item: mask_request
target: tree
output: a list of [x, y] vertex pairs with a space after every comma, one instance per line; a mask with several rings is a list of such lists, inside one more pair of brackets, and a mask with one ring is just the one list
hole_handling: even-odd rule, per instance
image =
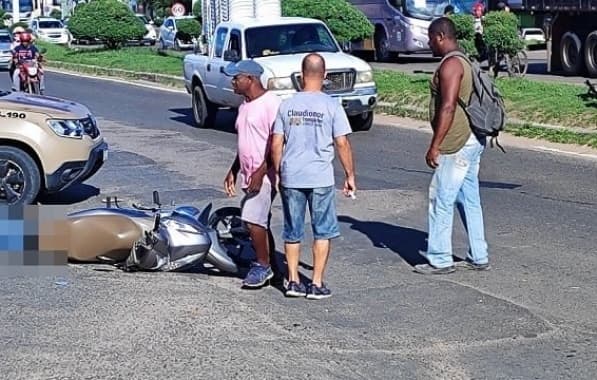
[[182, 19], [176, 21], [178, 31], [177, 36], [178, 39], [188, 42], [192, 41], [193, 38], [198, 38], [201, 33], [201, 26], [199, 22], [195, 19]]
[[457, 35], [457, 39], [460, 46], [467, 55], [473, 58], [478, 58], [479, 54], [475, 45], [475, 40], [474, 19], [472, 15], [468, 14], [452, 14], [448, 17], [454, 22], [456, 29]]
[[321, 0], [317, 1], [309, 0], [282, 0], [282, 12], [283, 16], [308, 17], [318, 19], [326, 23], [340, 44], [341, 43], [362, 39], [369, 38], [373, 35], [374, 28], [364, 14], [345, 0]]
[[515, 14], [510, 12], [496, 11], [488, 12], [483, 21], [484, 39], [489, 49], [506, 54], [514, 55], [524, 49], [525, 44], [518, 32], [518, 20]]
[[55, 18], [59, 20], [62, 19], [62, 13], [61, 11], [57, 9], [53, 9], [50, 14], [50, 17]]
[[95, 0], [88, 3], [79, 5], [70, 20], [69, 25], [69, 29], [75, 39], [93, 39], [97, 38], [105, 43], [106, 47], [113, 49], [120, 47], [123, 43], [129, 40], [139, 40], [145, 35], [146, 30], [142, 22], [137, 18], [132, 10], [125, 4], [117, 0]]

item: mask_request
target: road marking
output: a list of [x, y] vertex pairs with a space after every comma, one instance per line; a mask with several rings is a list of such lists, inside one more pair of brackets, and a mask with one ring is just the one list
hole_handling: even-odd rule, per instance
[[151, 84], [142, 83], [132, 80], [125, 80], [117, 78], [108, 77], [102, 76], [96, 76], [85, 74], [80, 73], [76, 73], [54, 69], [49, 69], [47, 68], [44, 70], [64, 75], [68, 75], [72, 76], [85, 78], [90, 79], [101, 80], [115, 82], [120, 84], [136, 86], [160, 91], [176, 93], [185, 94], [189, 94], [185, 89], [168, 88], [160, 85], [156, 83], [155, 85]]
[[555, 148], [551, 148], [543, 146], [534, 146], [534, 148], [541, 150], [550, 152], [566, 154], [584, 157], [585, 158], [597, 159], [597, 155], [593, 154], [568, 151]]

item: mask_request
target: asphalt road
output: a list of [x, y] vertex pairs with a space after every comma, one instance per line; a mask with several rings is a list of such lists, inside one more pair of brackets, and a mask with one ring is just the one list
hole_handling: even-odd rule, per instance
[[[417, 252], [426, 248], [426, 193], [431, 174], [423, 159], [429, 136], [425, 131], [377, 124], [371, 131], [352, 135], [359, 191], [356, 200], [338, 199], [343, 238], [335, 242], [327, 277], [335, 296], [324, 302], [289, 300], [272, 287], [256, 292], [240, 291], [238, 278], [200, 274], [127, 274], [93, 266], [70, 267], [66, 284], [46, 278], [7, 277], [0, 282], [0, 373], [11, 379], [205, 378], [424, 379], [593, 379], [597, 369], [597, 292], [597, 230], [596, 161], [506, 146], [507, 154], [491, 148], [484, 156], [480, 178], [492, 270], [484, 273], [457, 272], [447, 276], [427, 277], [412, 273], [412, 265], [422, 261]], [[217, 129], [199, 130], [192, 126], [189, 95], [49, 73], [47, 80], [48, 93], [86, 103], [98, 117], [112, 150], [109, 162], [95, 177], [69, 192], [43, 201], [75, 208], [100, 204], [95, 195], [117, 195], [148, 202], [153, 188], [161, 190], [165, 202], [236, 205], [239, 199], [226, 199], [220, 184], [233, 157], [235, 141], [230, 114], [223, 113]], [[462, 225], [456, 216], [454, 239], [455, 254], [462, 256], [467, 245]], [[273, 229], [278, 239], [281, 229], [279, 198], [274, 207]], [[305, 246], [303, 261], [312, 262]]]

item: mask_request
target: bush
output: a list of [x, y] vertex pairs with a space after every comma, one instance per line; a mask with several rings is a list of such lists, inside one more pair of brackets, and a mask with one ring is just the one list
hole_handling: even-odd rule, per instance
[[525, 48], [525, 44], [518, 34], [518, 20], [515, 14], [508, 12], [498, 11], [488, 12], [483, 21], [484, 38], [488, 48], [501, 52], [514, 55]]
[[453, 14], [448, 17], [454, 22], [456, 27], [457, 39], [461, 48], [465, 53], [471, 57], [476, 58], [480, 55], [475, 45], [475, 40], [474, 19], [472, 15], [468, 14]]
[[199, 22], [195, 19], [182, 19], [176, 21], [177, 25], [178, 32], [177, 37], [181, 40], [188, 42], [192, 41], [193, 38], [197, 38], [201, 33], [201, 26]]
[[50, 17], [60, 20], [62, 19], [62, 13], [61, 11], [57, 9], [53, 9], [50, 14]]
[[69, 24], [69, 29], [74, 38], [78, 39], [89, 40], [96, 38], [104, 42], [107, 48], [114, 49], [120, 47], [123, 43], [129, 40], [139, 40], [145, 35], [146, 30], [143, 24], [127, 6], [118, 0], [95, 0], [78, 7], [71, 18]]
[[363, 13], [354, 7], [345, 0], [322, 0], [318, 1], [306, 0], [282, 0], [282, 16], [306, 17], [318, 19], [326, 23], [340, 44], [341, 43], [373, 37], [374, 27], [364, 15]]

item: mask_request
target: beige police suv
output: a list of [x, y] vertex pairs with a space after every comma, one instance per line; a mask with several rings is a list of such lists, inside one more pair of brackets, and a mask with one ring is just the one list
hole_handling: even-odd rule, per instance
[[40, 193], [54, 193], [62, 191], [76, 183], [83, 182], [95, 174], [102, 166], [107, 158], [108, 146], [98, 128], [95, 118], [84, 105], [65, 99], [14, 92], [0, 91], [0, 205], [35, 204]]

